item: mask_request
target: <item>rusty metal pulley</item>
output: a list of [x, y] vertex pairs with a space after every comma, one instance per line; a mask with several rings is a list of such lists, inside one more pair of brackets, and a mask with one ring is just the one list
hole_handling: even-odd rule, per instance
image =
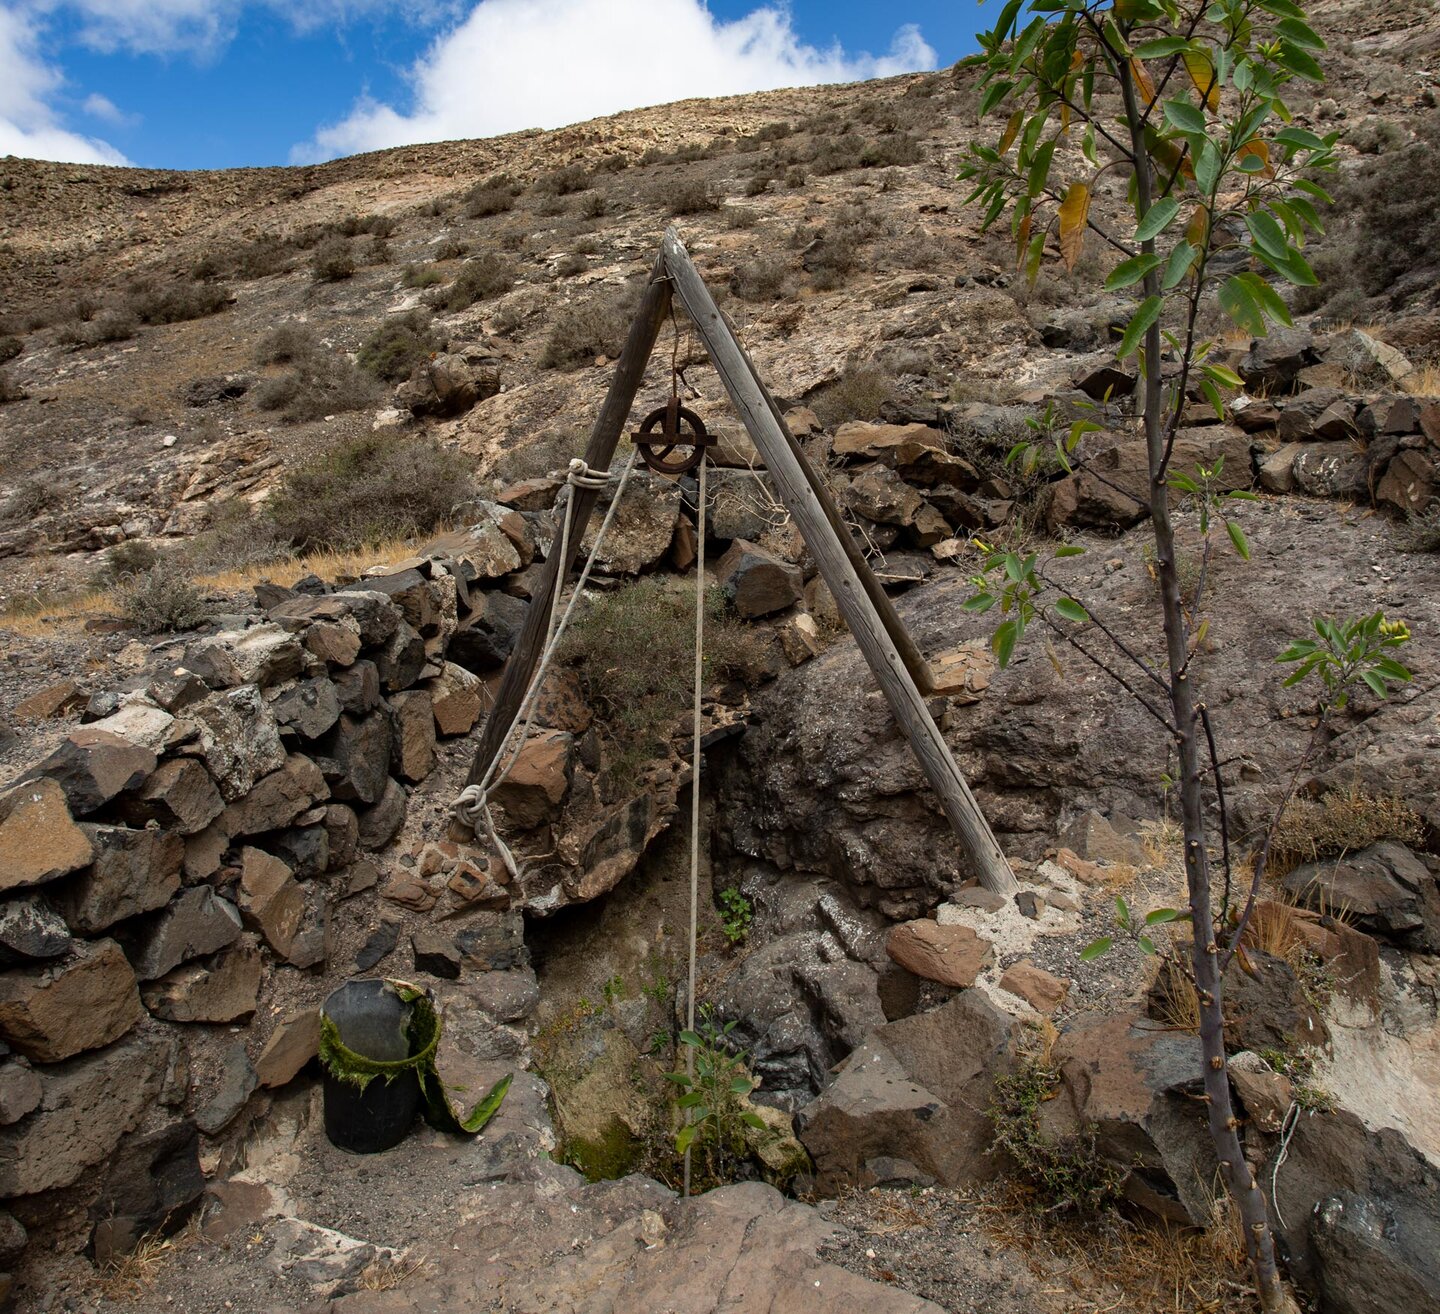
[[668, 403], [651, 412], [631, 436], [648, 468], [659, 473], [670, 475], [683, 474], [697, 467], [703, 459], [705, 449], [716, 441], [708, 434], [700, 417], [680, 404], [678, 396], [672, 395]]

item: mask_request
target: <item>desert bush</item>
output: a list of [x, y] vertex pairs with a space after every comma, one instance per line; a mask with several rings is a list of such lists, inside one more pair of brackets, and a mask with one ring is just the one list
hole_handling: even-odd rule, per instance
[[445, 275], [432, 263], [410, 263], [405, 265], [401, 275], [401, 285], [408, 288], [425, 289], [433, 287], [445, 281]]
[[601, 355], [613, 357], [618, 355], [627, 335], [636, 302], [635, 292], [628, 288], [622, 291], [563, 306], [556, 314], [537, 361], [542, 369], [573, 369]]
[[[612, 592], [589, 596], [576, 613], [561, 645], [560, 659], [576, 667], [609, 745], [607, 769], [611, 789], [621, 794], [634, 787], [645, 764], [665, 754], [668, 744], [693, 695], [694, 594], [692, 587], [678, 587], [659, 576], [640, 579]], [[719, 587], [707, 591], [706, 651], [708, 675], [720, 680], [754, 663], [764, 634], [734, 617]]]
[[321, 343], [313, 329], [306, 325], [293, 322], [279, 324], [262, 338], [256, 349], [256, 362], [261, 365], [289, 363], [321, 351]]
[[1407, 515], [1406, 519], [1395, 526], [1393, 536], [1396, 547], [1402, 552], [1419, 553], [1430, 553], [1440, 551], [1440, 503], [1433, 503], [1427, 509]]
[[239, 498], [210, 506], [205, 528], [184, 544], [181, 557], [193, 574], [200, 575], [277, 562], [293, 556], [293, 550], [280, 534], [268, 516], [258, 513], [247, 503]]
[[719, 207], [721, 199], [717, 191], [709, 184], [701, 180], [688, 180], [677, 185], [660, 189], [656, 194], [656, 200], [672, 215], [689, 215], [713, 211]]
[[745, 196], [754, 198], [767, 192], [771, 182], [775, 180], [775, 174], [768, 169], [756, 172], [747, 179], [743, 190]]
[[7, 335], [0, 338], [0, 364], [10, 361], [22, 354], [24, 347], [22, 339], [17, 336]]
[[622, 153], [617, 153], [604, 157], [595, 163], [594, 168], [597, 173], [615, 173], [622, 172], [631, 166], [631, 162], [628, 156]]
[[1402, 798], [1393, 795], [1379, 796], [1357, 789], [1346, 792], [1331, 792], [1317, 800], [1294, 798], [1284, 811], [1271, 846], [1270, 871], [1279, 876], [1300, 864], [1352, 852], [1387, 839], [1409, 844], [1423, 843], [1425, 827], [1421, 817]]
[[6, 404], [26, 399], [29, 395], [20, 385], [14, 382], [6, 371], [0, 370], [0, 404]]
[[16, 487], [4, 504], [0, 514], [6, 522], [13, 524], [24, 523], [46, 513], [58, 510], [64, 505], [64, 498], [51, 481], [38, 477], [32, 477], [24, 480]]
[[109, 549], [105, 556], [104, 562], [97, 574], [96, 583], [102, 587], [111, 587], [133, 579], [149, 571], [161, 561], [160, 554], [146, 542], [139, 540], [127, 540]]
[[451, 313], [463, 310], [479, 301], [494, 298], [508, 291], [515, 282], [515, 269], [510, 263], [498, 255], [488, 253], [464, 264], [449, 287], [433, 293], [429, 303], [436, 309]]
[[995, 1129], [994, 1146], [1007, 1154], [1021, 1177], [1039, 1192], [1048, 1211], [1093, 1212], [1118, 1203], [1125, 1172], [1097, 1154], [1093, 1128], [1073, 1138], [1054, 1138], [1043, 1126], [1043, 1107], [1060, 1090], [1060, 1072], [1048, 1055], [1055, 1033], [1047, 1022], [1039, 1029], [1031, 1028], [1014, 1069], [996, 1077], [989, 1115]]
[[315, 249], [311, 261], [311, 273], [314, 282], [338, 282], [352, 277], [357, 267], [353, 246], [350, 239], [338, 235], [325, 238]]
[[475, 494], [468, 463], [461, 454], [447, 450], [430, 440], [375, 432], [342, 442], [309, 463], [287, 473], [264, 511], [278, 537], [298, 551], [326, 548], [354, 548], [394, 538], [428, 532], [445, 521], [454, 507]]
[[471, 244], [467, 241], [450, 236], [446, 236], [436, 247], [434, 259], [437, 263], [461, 259], [470, 254]]
[[129, 309], [116, 307], [104, 310], [87, 321], [73, 320], [62, 324], [57, 330], [57, 341], [64, 345], [81, 346], [93, 346], [111, 342], [124, 341], [134, 337], [139, 329], [139, 321]]
[[359, 368], [345, 354], [320, 350], [294, 359], [285, 373], [261, 381], [252, 392], [261, 409], [279, 411], [288, 422], [303, 422], [321, 419], [328, 415], [361, 409], [373, 404], [379, 397], [379, 386], [372, 376]]
[[813, 145], [808, 162], [812, 173], [819, 175], [828, 175], [861, 167], [861, 157], [866, 147], [865, 140], [855, 133], [847, 133], [837, 137], [820, 139]]
[[797, 190], [804, 187], [808, 176], [805, 170], [797, 164], [788, 168], [784, 176], [784, 186], [790, 190]]
[[839, 379], [821, 389], [809, 403], [824, 426], [832, 430], [839, 424], [852, 420], [874, 420], [878, 418], [881, 406], [894, 394], [894, 380], [884, 369], [872, 364], [860, 364], [847, 367]]
[[466, 193], [462, 202], [462, 211], [467, 218], [486, 218], [511, 211], [514, 207], [517, 188], [511, 180], [505, 177], [486, 179]]
[[920, 140], [908, 134], [895, 133], [867, 143], [860, 153], [860, 168], [900, 167], [918, 163], [924, 158]]
[[1436, 281], [1436, 252], [1440, 250], [1440, 212], [1427, 188], [1414, 186], [1416, 178], [1440, 176], [1440, 110], [1432, 110], [1418, 124], [1415, 139], [1342, 176], [1330, 186], [1336, 202], [1329, 213], [1330, 228], [1308, 248], [1320, 287], [1298, 289], [1295, 306], [1303, 312], [1324, 307], [1332, 318], [1349, 318], [1363, 314], [1367, 299], [1384, 296], [1399, 310], [1409, 298], [1427, 296]]
[[565, 469], [570, 459], [583, 454], [587, 439], [586, 433], [578, 429], [559, 429], [545, 431], [524, 439], [500, 453], [493, 470], [494, 476], [507, 483], [542, 477]]
[[579, 212], [581, 217], [593, 220], [604, 216], [608, 210], [608, 201], [604, 194], [598, 191], [588, 191], [581, 198], [579, 205]]
[[747, 230], [756, 227], [759, 221], [759, 216], [755, 209], [750, 207], [733, 205], [725, 207], [725, 219], [726, 227], [731, 230]]
[[555, 268], [556, 274], [560, 277], [573, 277], [586, 271], [589, 267], [588, 261], [580, 253], [570, 253], [559, 260]]
[[225, 308], [230, 302], [229, 292], [221, 285], [191, 280], [178, 280], [168, 283], [141, 282], [133, 286], [121, 309], [129, 310], [141, 323], [157, 325], [188, 321], [213, 314]]
[[758, 256], [738, 265], [731, 275], [729, 286], [734, 295], [748, 302], [774, 302], [787, 294], [791, 285], [791, 271], [789, 263], [782, 256], [770, 254]]
[[1343, 140], [1362, 155], [1379, 155], [1397, 148], [1407, 140], [1405, 130], [1394, 121], [1374, 115], [1367, 115], [1349, 124], [1343, 134]]
[[558, 217], [567, 213], [568, 209], [567, 203], [563, 197], [558, 195], [542, 195], [537, 202], [535, 209], [537, 214], [544, 217]]
[[417, 366], [445, 347], [445, 339], [434, 331], [428, 314], [413, 310], [386, 320], [364, 340], [357, 355], [357, 364], [383, 381], [394, 383], [408, 378]]
[[590, 173], [583, 164], [575, 163], [549, 172], [537, 178], [535, 184], [535, 190], [540, 193], [556, 196], [564, 196], [584, 191], [590, 184]]
[[390, 263], [392, 256], [388, 238], [382, 235], [377, 234], [371, 236], [363, 246], [358, 258], [360, 263], [367, 266], [376, 266]]
[[271, 275], [289, 269], [293, 255], [291, 248], [276, 236], [266, 236], [241, 245], [232, 251], [229, 269], [234, 277], [248, 281]]
[[212, 608], [206, 595], [193, 581], [179, 562], [162, 559], [143, 572], [130, 578], [121, 588], [119, 598], [122, 615], [129, 624], [144, 633], [177, 632], [195, 628], [209, 619]]

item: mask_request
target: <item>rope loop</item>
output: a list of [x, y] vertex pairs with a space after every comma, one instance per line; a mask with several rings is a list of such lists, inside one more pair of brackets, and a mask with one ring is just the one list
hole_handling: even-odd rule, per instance
[[568, 466], [567, 483], [576, 488], [599, 491], [607, 487], [613, 477], [610, 470], [594, 471], [582, 458], [576, 457], [570, 461]]

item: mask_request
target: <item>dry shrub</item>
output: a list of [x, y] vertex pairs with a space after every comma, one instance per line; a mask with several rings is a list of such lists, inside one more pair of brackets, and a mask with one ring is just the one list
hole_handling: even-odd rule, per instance
[[886, 371], [875, 365], [862, 364], [848, 367], [839, 379], [821, 389], [809, 403], [824, 426], [832, 430], [841, 423], [852, 420], [874, 420], [878, 418], [881, 406], [893, 395], [894, 381]]
[[325, 239], [316, 247], [311, 260], [311, 272], [314, 282], [338, 282], [350, 278], [355, 273], [357, 262], [351, 241], [336, 234]]
[[65, 503], [65, 498], [52, 483], [37, 477], [31, 477], [21, 482], [15, 489], [0, 511], [0, 520], [14, 524], [28, 522], [43, 514], [61, 509]]
[[79, 346], [93, 346], [111, 342], [124, 341], [134, 337], [139, 329], [139, 321], [133, 312], [127, 308], [114, 307], [102, 311], [91, 318], [71, 320], [61, 324], [57, 330], [57, 341], [64, 345]]
[[373, 404], [379, 398], [379, 387], [374, 378], [340, 353], [321, 350], [295, 358], [290, 369], [280, 375], [263, 380], [252, 392], [261, 409], [279, 411], [286, 421], [296, 423], [321, 419], [328, 415], [362, 409]]
[[320, 341], [313, 329], [306, 325], [290, 322], [279, 325], [264, 336], [257, 347], [256, 362], [261, 365], [290, 363], [317, 353], [322, 349]]
[[1405, 520], [1396, 524], [1393, 532], [1394, 544], [1399, 551], [1411, 553], [1431, 553], [1440, 551], [1440, 503], [1436, 503], [1422, 511], [1408, 514]]
[[690, 180], [677, 185], [663, 188], [656, 192], [655, 200], [671, 214], [678, 216], [704, 213], [717, 209], [722, 201], [717, 189], [702, 180]]
[[598, 356], [618, 356], [626, 338], [638, 299], [638, 288], [630, 286], [619, 291], [562, 307], [553, 321], [537, 362], [541, 368], [572, 369], [588, 363]]
[[[611, 745], [608, 767], [611, 787], [620, 794], [634, 786], [645, 764], [667, 754], [669, 742], [693, 697], [694, 588], [676, 587], [661, 577], [647, 577], [609, 593], [592, 595], [576, 613], [560, 649], [561, 660], [577, 666], [589, 700]], [[734, 617], [719, 587], [708, 590], [705, 649], [708, 677], [720, 680], [755, 664], [764, 633]]]
[[566, 467], [570, 459], [582, 454], [586, 445], [587, 435], [578, 428], [546, 431], [524, 440], [500, 454], [493, 469], [494, 476], [508, 483], [546, 476]]
[[0, 337], [0, 364], [13, 360], [21, 354], [24, 348], [23, 341], [18, 336], [6, 335]]
[[600, 191], [588, 191], [582, 197], [579, 204], [579, 212], [582, 217], [588, 219], [597, 219], [604, 216], [609, 208], [607, 198]]
[[1377, 796], [1355, 788], [1348, 792], [1333, 792], [1317, 800], [1298, 798], [1291, 801], [1282, 816], [1268, 857], [1271, 875], [1282, 876], [1297, 865], [1356, 851], [1386, 839], [1413, 845], [1422, 843], [1425, 835], [1423, 819], [1404, 800], [1396, 796]]
[[5, 371], [0, 370], [0, 405], [26, 399], [29, 395], [23, 387], [13, 381]]
[[119, 598], [122, 615], [131, 625], [145, 633], [176, 632], [195, 628], [209, 619], [212, 609], [205, 593], [194, 584], [185, 568], [177, 561], [162, 559], [141, 573], [130, 577], [120, 590]]
[[535, 190], [540, 193], [556, 196], [565, 196], [586, 190], [590, 183], [590, 174], [583, 164], [575, 163], [542, 175], [535, 181]]
[[432, 263], [409, 263], [404, 266], [401, 276], [401, 284], [408, 288], [424, 289], [433, 287], [445, 281], [445, 275]]
[[492, 178], [479, 183], [466, 194], [462, 202], [462, 209], [465, 216], [471, 218], [486, 218], [513, 210], [517, 188], [508, 178]]
[[1152, 1016], [1167, 1027], [1175, 1030], [1198, 1034], [1201, 1022], [1198, 1001], [1194, 987], [1184, 969], [1170, 959], [1161, 959], [1150, 993]]
[[446, 450], [431, 440], [374, 432], [341, 443], [308, 464], [288, 472], [273, 497], [266, 504], [266, 514], [278, 537], [300, 552], [318, 548], [344, 548], [427, 532], [446, 521], [455, 506], [473, 496], [473, 481], [467, 461], [460, 454]]
[[393, 383], [409, 378], [415, 368], [445, 347], [445, 339], [434, 331], [428, 314], [415, 310], [388, 319], [367, 337], [357, 354], [357, 364], [381, 380]]
[[780, 255], [760, 255], [737, 266], [731, 276], [729, 285], [732, 292], [743, 300], [753, 302], [771, 302], [779, 300], [789, 292], [791, 285], [791, 271], [789, 263]]
[[432, 295], [430, 303], [435, 309], [453, 313], [463, 310], [480, 301], [500, 296], [513, 286], [516, 272], [510, 262], [491, 252], [464, 263], [454, 281], [449, 287]]

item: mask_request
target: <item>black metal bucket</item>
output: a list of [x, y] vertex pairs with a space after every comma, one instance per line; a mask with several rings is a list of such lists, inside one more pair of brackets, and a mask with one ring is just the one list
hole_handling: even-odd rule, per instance
[[[417, 1072], [409, 1068], [390, 1080], [378, 1075], [362, 1087], [326, 1071], [323, 1084], [324, 1122], [327, 1138], [340, 1150], [361, 1154], [377, 1153], [396, 1146], [409, 1131], [420, 1105], [421, 1093]], [[384, 979], [350, 981], [326, 997], [320, 1012], [337, 1028], [341, 1043], [352, 1052], [375, 1061], [394, 1062], [410, 1057], [409, 1026], [413, 1005], [404, 1002]]]

